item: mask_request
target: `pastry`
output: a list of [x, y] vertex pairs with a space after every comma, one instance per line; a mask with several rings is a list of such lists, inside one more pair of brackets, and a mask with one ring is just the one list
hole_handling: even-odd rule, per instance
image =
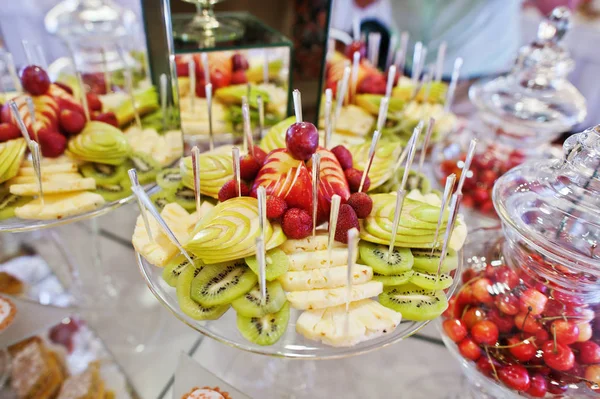
[[0, 332], [1, 332], [11, 325], [14, 320], [17, 310], [15, 306], [12, 301], [7, 298], [0, 296]]
[[24, 291], [24, 283], [16, 277], [6, 272], [0, 272], [0, 293], [11, 295], [21, 295]]
[[232, 399], [227, 392], [222, 391], [217, 387], [203, 387], [201, 388], [195, 387], [188, 393], [182, 396], [182, 399]]
[[104, 383], [101, 377], [99, 368], [99, 364], [97, 361], [91, 363], [83, 373], [67, 378], [63, 384], [57, 399], [104, 399], [106, 395], [104, 387]]

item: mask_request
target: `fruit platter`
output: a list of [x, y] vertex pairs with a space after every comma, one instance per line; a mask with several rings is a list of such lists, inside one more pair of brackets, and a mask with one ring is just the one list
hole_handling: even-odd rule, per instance
[[[424, 193], [407, 185], [422, 124], [415, 129], [398, 190], [390, 192], [375, 191], [394, 178], [381, 172], [401, 173], [393, 169], [401, 154], [378, 144], [378, 133], [368, 149], [363, 169], [349, 148], [339, 145], [330, 150], [322, 146], [317, 127], [302, 121], [298, 94], [295, 90], [296, 120], [285, 129], [283, 146], [275, 148], [253, 144], [249, 134], [247, 152], [227, 145], [201, 154], [195, 148], [191, 157], [183, 158], [179, 170], [171, 169], [168, 180], [159, 175], [157, 182], [163, 189], [149, 198], [136, 189], [144, 204], [132, 237], [140, 268], [151, 291], [180, 319], [193, 328], [217, 340], [242, 349], [265, 354], [304, 358], [344, 356], [369, 351], [413, 334], [445, 310], [455, 284], [452, 274], [461, 267], [460, 252], [468, 231], [455, 202], [449, 207], [448, 194]], [[192, 192], [187, 204], [174, 198], [168, 187], [178, 179]], [[276, 125], [264, 138], [269, 138]]]
[[[270, 127], [284, 118], [287, 112], [288, 102], [288, 66], [284, 63], [285, 58], [274, 49], [223, 51], [177, 55], [175, 59], [180, 100], [180, 113], [182, 128], [186, 136], [208, 136], [210, 128], [215, 135], [220, 135], [221, 142], [230, 142], [232, 137], [222, 135], [236, 133], [239, 137], [243, 131], [242, 120], [242, 106], [243, 100], [247, 101], [250, 107], [251, 122], [253, 127], [261, 128]], [[207, 96], [207, 83], [211, 83], [209, 96]], [[209, 108], [212, 114], [209, 121]]]
[[153, 184], [158, 172], [177, 161], [182, 156], [183, 146], [180, 131], [166, 131], [163, 117], [159, 116], [158, 94], [152, 86], [135, 92], [100, 95], [87, 91], [83, 85], [72, 87], [60, 82], [52, 82], [44, 69], [36, 65], [29, 65], [22, 70], [18, 87], [22, 87], [22, 92], [5, 93], [0, 100], [2, 104], [0, 117], [0, 231], [19, 231], [35, 229], [104, 213], [132, 199], [127, 172], [128, 168], [136, 168], [141, 184]]

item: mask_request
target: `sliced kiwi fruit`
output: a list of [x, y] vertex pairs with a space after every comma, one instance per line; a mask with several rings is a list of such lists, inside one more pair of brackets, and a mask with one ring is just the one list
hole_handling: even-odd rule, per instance
[[168, 193], [163, 191], [160, 191], [150, 196], [150, 198], [157, 210], [160, 212], [167, 204], [175, 202], [174, 198], [172, 193]]
[[182, 177], [179, 168], [168, 168], [163, 170], [157, 174], [156, 181], [159, 186], [165, 190], [169, 191], [174, 190], [178, 188], [182, 182]]
[[99, 194], [108, 202], [116, 201], [126, 197], [132, 193], [128, 180], [127, 181], [119, 182], [108, 184], [97, 184], [95, 192]]
[[257, 276], [242, 262], [236, 261], [204, 266], [192, 282], [192, 288], [191, 292], [192, 298], [197, 302], [205, 306], [212, 306], [228, 304], [237, 298], [245, 294], [253, 288], [257, 282]]
[[451, 286], [453, 282], [453, 278], [447, 274], [440, 274], [439, 280], [436, 273], [431, 273], [420, 271], [415, 270], [413, 275], [410, 280], [410, 282], [422, 288], [432, 290], [442, 290], [447, 288]]
[[409, 282], [414, 273], [412, 270], [410, 270], [405, 272], [397, 274], [389, 275], [388, 276], [374, 273], [373, 280], [381, 282], [384, 286], [394, 286], [404, 284]]
[[289, 302], [285, 302], [283, 306], [278, 312], [267, 314], [261, 317], [245, 317], [238, 313], [236, 323], [238, 329], [243, 337], [249, 341], [262, 346], [271, 345], [278, 341], [285, 332], [288, 324], [290, 313], [289, 306]]
[[94, 179], [98, 185], [108, 185], [117, 184], [124, 179], [127, 178], [127, 170], [125, 165], [112, 165], [97, 163], [86, 163], [79, 168], [84, 177], [90, 177]]
[[[430, 258], [431, 253], [431, 249], [423, 248], [412, 248], [411, 250], [414, 260], [413, 268], [430, 273], [437, 273], [441, 252], [441, 250], [434, 250], [433, 254]], [[455, 269], [458, 267], [458, 258], [457, 253], [453, 250], [449, 250], [442, 265], [441, 272], [446, 273]]]
[[410, 249], [395, 247], [389, 259], [388, 258], [388, 247], [383, 245], [374, 244], [363, 240], [359, 244], [359, 251], [362, 262], [366, 265], [372, 267], [375, 273], [383, 275], [390, 275], [399, 274], [412, 269], [413, 265], [413, 257]]
[[201, 268], [189, 267], [185, 267], [177, 278], [176, 287], [176, 292], [178, 303], [184, 314], [196, 320], [215, 320], [222, 316], [229, 308], [229, 304], [213, 306], [204, 306], [194, 301], [191, 297], [191, 288], [196, 275], [200, 272]]
[[[266, 280], [273, 281], [288, 271], [290, 262], [286, 253], [277, 247], [266, 252], [266, 269], [265, 267]], [[257, 260], [255, 256], [245, 258], [245, 262], [258, 277], [259, 273], [259, 268]]]
[[379, 295], [379, 301], [382, 305], [401, 313], [405, 320], [421, 321], [434, 319], [443, 313], [448, 306], [448, 302], [444, 292], [440, 290], [427, 290], [411, 283], [408, 283], [403, 285], [388, 287]]
[[[431, 183], [429, 179], [423, 174], [415, 171], [410, 169], [406, 188], [408, 191], [416, 189], [423, 194], [427, 194], [431, 192]], [[398, 176], [403, 176], [404, 172], [404, 168], [400, 168], [398, 171]]]
[[[164, 267], [162, 275], [163, 280], [170, 286], [176, 287], [178, 277], [183, 271], [190, 264], [186, 257], [182, 253], [173, 259]], [[192, 254], [191, 257], [194, 262], [194, 267], [199, 272], [203, 265], [201, 261]]]
[[192, 212], [196, 210], [195, 194], [194, 190], [187, 187], [181, 184], [176, 187], [172, 192], [173, 202], [175, 202], [182, 206], [183, 208], [189, 212]]
[[0, 220], [8, 219], [15, 216], [15, 209], [31, 201], [31, 197], [23, 197], [12, 194], [7, 190], [0, 188]]
[[150, 183], [155, 181], [157, 175], [161, 168], [160, 164], [150, 155], [145, 153], [139, 152], [134, 152], [129, 158], [126, 168], [129, 169], [132, 167], [136, 169], [137, 174], [138, 178], [140, 184], [145, 184]]
[[278, 281], [274, 281], [266, 283], [266, 298], [264, 304], [261, 304], [261, 291], [258, 283], [251, 291], [234, 300], [231, 304], [238, 314], [247, 317], [261, 317], [271, 313], [275, 313], [281, 309], [286, 302], [286, 295], [281, 285]]

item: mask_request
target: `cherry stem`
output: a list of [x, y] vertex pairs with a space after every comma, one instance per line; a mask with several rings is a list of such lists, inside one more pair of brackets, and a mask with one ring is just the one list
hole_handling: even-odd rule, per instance
[[553, 353], [556, 354], [558, 353], [557, 346], [557, 342], [556, 331], [555, 331], [556, 329], [554, 325], [551, 326], [551, 327], [553, 335], [553, 340], [554, 344]]
[[535, 342], [535, 336], [531, 336], [531, 337], [525, 339], [521, 341], [514, 344], [508, 345], [500, 345], [490, 346], [493, 348], [503, 349], [507, 349], [530, 343]]
[[524, 326], [526, 322], [526, 321], [530, 314], [532, 310], [532, 308], [530, 305], [528, 308], [528, 311], [523, 321], [521, 328], [522, 332], [524, 330]]
[[495, 367], [493, 363], [487, 347], [486, 345], [484, 348], [488, 359], [492, 368], [494, 376], [497, 379], [495, 380], [499, 380], [499, 379], [496, 368]]

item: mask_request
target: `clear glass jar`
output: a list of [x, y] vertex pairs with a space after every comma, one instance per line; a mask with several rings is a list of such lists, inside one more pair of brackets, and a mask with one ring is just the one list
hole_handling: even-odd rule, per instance
[[471, 233], [465, 251], [465, 268], [461, 280], [463, 284], [444, 316], [441, 327], [446, 345], [460, 360], [471, 380], [491, 397], [506, 398], [521, 392], [530, 397], [592, 398], [600, 395], [600, 255], [596, 250], [600, 234], [600, 126], [570, 137], [564, 144], [565, 159], [532, 161], [513, 169], [498, 180], [494, 188], [493, 201], [502, 222], [502, 228], [489, 228]]

